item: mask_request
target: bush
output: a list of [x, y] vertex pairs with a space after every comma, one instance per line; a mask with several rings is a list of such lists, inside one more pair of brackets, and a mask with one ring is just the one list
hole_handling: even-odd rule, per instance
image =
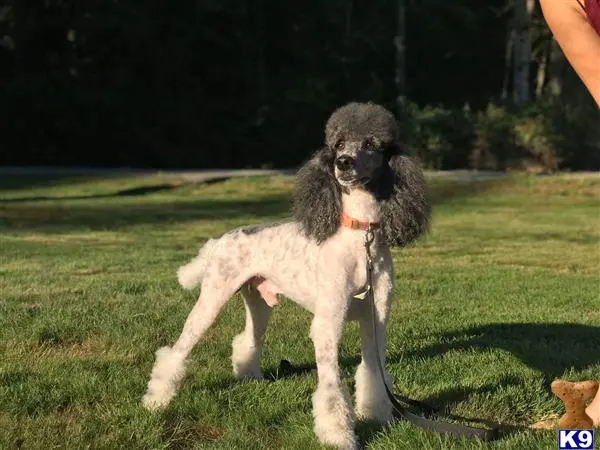
[[549, 172], [560, 170], [600, 170], [600, 114], [596, 109], [580, 106], [566, 105], [556, 101], [542, 100], [522, 110], [490, 104], [483, 112], [471, 113], [466, 108], [461, 110], [427, 106], [422, 108], [409, 103], [400, 116], [402, 135], [406, 143], [408, 152], [420, 158], [425, 168], [439, 170], [469, 168], [477, 170], [531, 170]]
[[469, 167], [476, 169], [495, 170], [504, 170], [508, 164], [512, 164], [522, 154], [518, 142], [516, 130], [517, 118], [505, 109], [493, 105], [489, 105], [485, 112], [478, 113], [475, 120], [475, 133], [476, 137], [469, 158]]
[[555, 146], [544, 125], [544, 119], [539, 117], [523, 117], [515, 123], [515, 129], [518, 140], [525, 153], [530, 157], [523, 163], [527, 164], [531, 161], [545, 172], [553, 172], [557, 170], [562, 162], [562, 158], [560, 155], [560, 149]]
[[467, 160], [473, 138], [473, 123], [468, 109], [461, 110], [427, 106], [421, 109], [413, 104], [408, 104], [405, 112], [401, 116], [401, 123], [402, 135], [406, 142], [408, 152], [418, 157], [426, 168], [431, 169], [447, 170], [464, 168]]
[[539, 163], [552, 170], [600, 170], [600, 114], [597, 106], [577, 105], [571, 105], [555, 100], [547, 100], [536, 103], [524, 111], [521, 121], [521, 125], [518, 129], [522, 144], [527, 150], [530, 156], [537, 159]]

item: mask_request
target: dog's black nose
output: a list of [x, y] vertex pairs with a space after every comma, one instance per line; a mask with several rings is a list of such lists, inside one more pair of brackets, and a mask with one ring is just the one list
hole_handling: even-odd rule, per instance
[[355, 159], [350, 156], [346, 155], [342, 155], [336, 159], [335, 163], [337, 168], [341, 171], [347, 171], [351, 169], [352, 169], [354, 160]]

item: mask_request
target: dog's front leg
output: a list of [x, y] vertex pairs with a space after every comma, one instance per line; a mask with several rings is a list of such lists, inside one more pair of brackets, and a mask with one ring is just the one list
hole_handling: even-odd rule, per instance
[[354, 416], [350, 404], [350, 398], [340, 379], [338, 360], [338, 351], [350, 298], [345, 295], [341, 296], [339, 292], [331, 296], [327, 296], [319, 300], [315, 308], [315, 314], [311, 327], [311, 337], [314, 343], [318, 377], [318, 383], [316, 391], [313, 396], [313, 411], [315, 422], [315, 432], [321, 443], [334, 446], [341, 449], [357, 449], [357, 440], [354, 431]]
[[[356, 414], [360, 417], [375, 420], [382, 423], [388, 423], [392, 418], [392, 405], [388, 398], [383, 384], [377, 359], [377, 354], [381, 358], [380, 362], [388, 386], [392, 387], [391, 378], [385, 369], [386, 351], [387, 344], [386, 335], [387, 320], [391, 305], [392, 293], [392, 284], [391, 261], [384, 265], [385, 269], [374, 275], [374, 298], [376, 315], [374, 319], [372, 313], [373, 309], [369, 298], [362, 306], [362, 312], [359, 317], [359, 322], [362, 352], [362, 360], [356, 371]], [[374, 328], [378, 336], [375, 340]], [[373, 319], [376, 323], [373, 328]]]

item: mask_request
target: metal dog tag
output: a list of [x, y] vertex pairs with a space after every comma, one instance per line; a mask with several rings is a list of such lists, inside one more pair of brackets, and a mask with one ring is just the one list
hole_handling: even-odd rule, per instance
[[353, 295], [353, 298], [360, 300], [364, 300], [371, 289], [371, 286], [368, 284], [366, 284], [361, 291]]

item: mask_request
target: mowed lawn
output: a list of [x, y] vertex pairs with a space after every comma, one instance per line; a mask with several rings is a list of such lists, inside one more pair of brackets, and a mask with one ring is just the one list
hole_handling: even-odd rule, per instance
[[[192, 353], [187, 377], [178, 395], [163, 413], [150, 413], [140, 406], [157, 347], [173, 344], [199, 292], [182, 291], [175, 279], [175, 270], [195, 254], [204, 240], [244, 224], [288, 217], [292, 180], [284, 178], [239, 179], [204, 185], [186, 184], [168, 177], [67, 178], [4, 176], [0, 177], [0, 448], [203, 449], [320, 449], [312, 430], [311, 395], [317, 383], [313, 372], [278, 378], [276, 369], [282, 357], [300, 366], [315, 364], [309, 334], [310, 315], [286, 299], [275, 311], [267, 333], [262, 364], [267, 380], [237, 383], [232, 376], [230, 359], [231, 339], [243, 328], [244, 312], [241, 298], [232, 298], [217, 322]], [[458, 414], [501, 422], [512, 430], [501, 442], [486, 444], [441, 437], [403, 422], [384, 428], [360, 421], [356, 428], [365, 446], [372, 449], [460, 449], [481, 448], [528, 449], [556, 448], [556, 432], [523, 429], [533, 423], [562, 413], [561, 403], [549, 393], [549, 383], [556, 377], [600, 380], [600, 177], [569, 176], [519, 177], [469, 184], [433, 181], [434, 214], [431, 233], [410, 248], [394, 250], [395, 269], [394, 302], [389, 329], [389, 367], [397, 392], [446, 407]], [[356, 324], [347, 325], [340, 354], [344, 380], [351, 391], [359, 347]]]

